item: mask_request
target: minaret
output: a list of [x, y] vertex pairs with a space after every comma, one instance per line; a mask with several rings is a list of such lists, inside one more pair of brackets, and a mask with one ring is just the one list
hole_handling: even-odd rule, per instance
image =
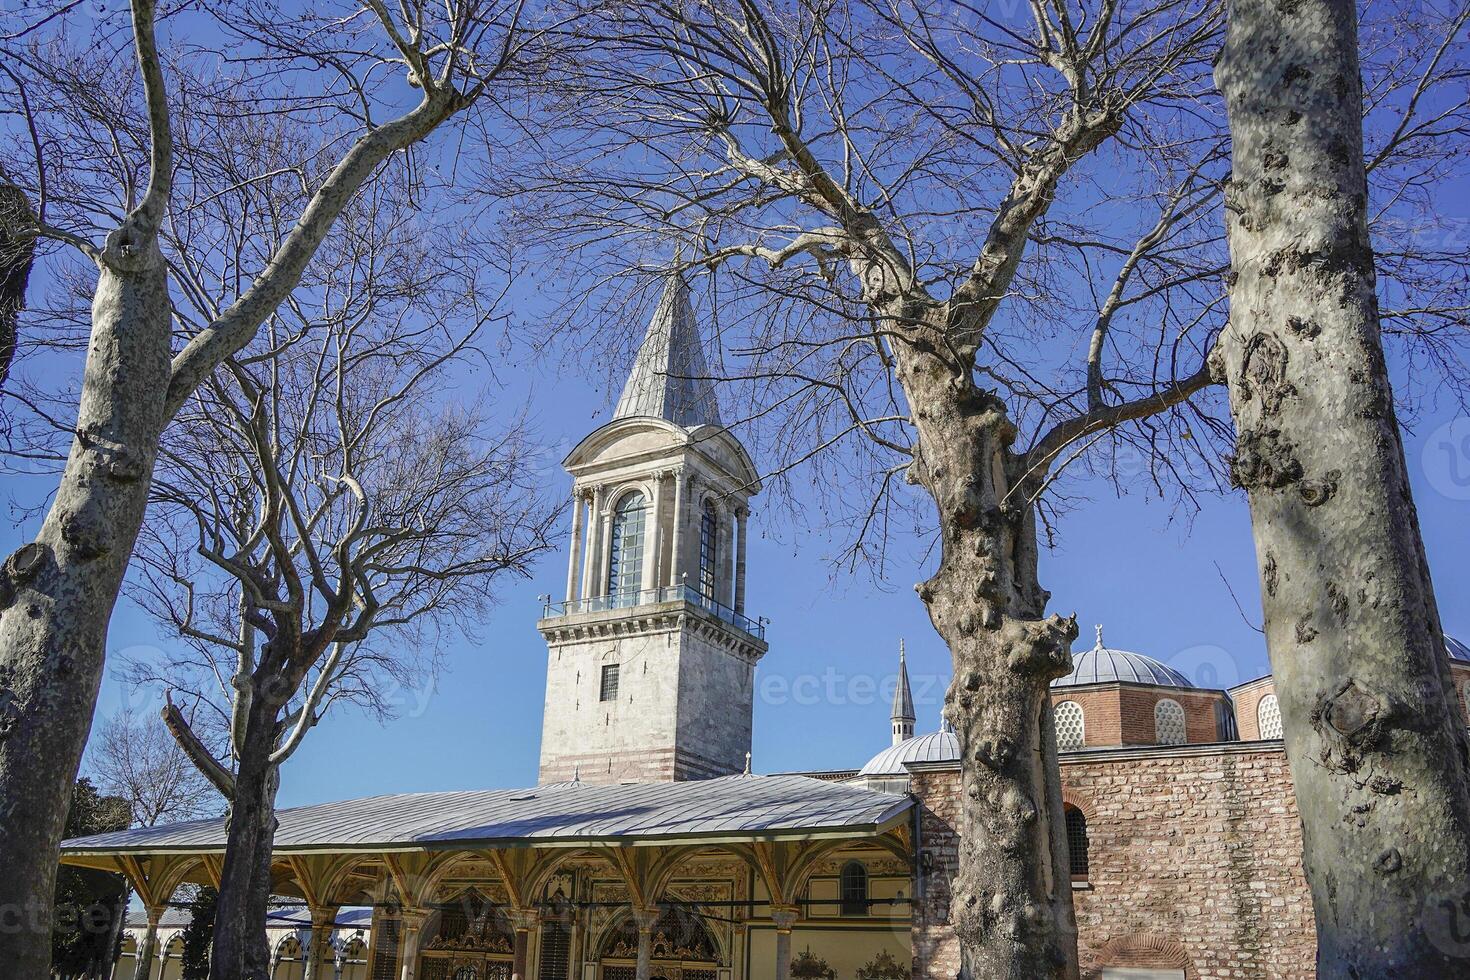
[[900, 639], [900, 660], [897, 684], [894, 696], [891, 716], [892, 728], [892, 744], [897, 745], [913, 737], [916, 718], [907, 669], [904, 641]]
[[724, 427], [686, 281], [670, 273], [610, 422], [584, 438], [562, 464], [573, 477], [573, 521], [565, 601], [549, 603], [538, 626], [550, 649], [541, 752], [541, 782], [564, 781], [576, 772], [583, 782], [665, 781], [741, 773], [750, 749], [755, 664], [766, 653], [763, 622], [746, 615], [745, 567], [749, 501], [760, 489], [758, 473], [740, 442]]

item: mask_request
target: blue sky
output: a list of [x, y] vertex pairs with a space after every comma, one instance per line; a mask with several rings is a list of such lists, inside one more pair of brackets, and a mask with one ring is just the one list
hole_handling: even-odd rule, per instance
[[[888, 743], [888, 704], [900, 637], [906, 640], [922, 731], [937, 728], [949, 658], [912, 589], [922, 570], [897, 565], [885, 584], [832, 568], [829, 558], [839, 545], [819, 528], [792, 530], [787, 519], [768, 526], [757, 497], [749, 559], [749, 610], [770, 618], [770, 652], [758, 671], [754, 755], [756, 771], [854, 767]], [[1105, 624], [1108, 645], [1149, 654], [1224, 687], [1268, 670], [1262, 637], [1249, 624], [1261, 615], [1246, 507], [1238, 494], [1208, 498], [1199, 513], [1185, 513], [1150, 494], [1143, 482], [1121, 495], [1101, 482], [1076, 486], [1090, 497], [1060, 521], [1057, 547], [1044, 555], [1042, 581], [1053, 593], [1053, 609], [1080, 617], [1079, 648], [1092, 644], [1094, 623]], [[401, 692], [402, 716], [384, 726], [349, 709], [327, 716], [286, 767], [279, 801], [285, 806], [387, 792], [526, 785], [535, 781], [545, 674], [545, 647], [535, 628], [539, 594], [565, 588], [565, 540], [559, 551], [544, 558], [532, 580], [512, 583], [478, 643], [460, 642], [446, 650], [446, 668], [432, 689]], [[1408, 454], [1444, 621], [1450, 631], [1470, 636], [1470, 613], [1459, 600], [1466, 592], [1470, 530], [1470, 422], [1444, 405], [1430, 408], [1408, 437]], [[548, 453], [554, 457], [609, 416], [611, 393], [560, 367], [525, 360], [509, 373], [512, 392], [529, 400]], [[129, 647], [166, 645], [148, 618], [124, 600], [114, 616], [108, 648], [112, 658]], [[152, 693], [129, 692], [109, 676], [99, 704], [99, 717], [127, 708], [153, 713]], [[557, 494], [567, 491], [570, 479], [552, 464], [545, 476]], [[6, 488], [24, 499], [34, 489], [14, 482]], [[9, 548], [32, 525], [7, 530]], [[620, 385], [621, 370], [605, 376]]]

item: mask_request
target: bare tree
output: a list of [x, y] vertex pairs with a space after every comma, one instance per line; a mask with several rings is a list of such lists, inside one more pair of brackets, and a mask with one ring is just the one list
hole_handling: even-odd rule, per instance
[[7, 380], [16, 349], [19, 316], [25, 304], [27, 284], [34, 259], [35, 237], [32, 228], [35, 216], [26, 195], [14, 185], [0, 184], [0, 386]]
[[120, 712], [103, 722], [91, 749], [89, 767], [106, 793], [128, 800], [133, 826], [151, 827], [159, 823], [189, 820], [219, 811], [217, 794], [177, 744], [164, 725]]
[[166, 720], [178, 742], [229, 803], [229, 823], [211, 965], [213, 978], [265, 976], [271, 966], [265, 932], [279, 771], [333, 704], [349, 703], [386, 717], [436, 672], [441, 633], [469, 629], [483, 617], [507, 575], [524, 575], [544, 549], [558, 511], [539, 494], [537, 461], [520, 418], [489, 426], [482, 406], [455, 402], [449, 385], [473, 364], [482, 327], [496, 320], [498, 292], [483, 283], [497, 268], [464, 250], [443, 253], [432, 238], [400, 234], [413, 209], [380, 188], [344, 212], [339, 240], [320, 257], [308, 294], [321, 297], [321, 305], [294, 300], [184, 406], [164, 439], [154, 483], [155, 500], [138, 547], [137, 599], [185, 643], [162, 661], [134, 664], [133, 680], [172, 686]]
[[[1216, 74], [1229, 108], [1234, 158], [1229, 233], [1233, 272], [1231, 321], [1217, 352], [1239, 434], [1231, 474], [1248, 495], [1261, 579], [1266, 633], [1304, 836], [1304, 860], [1318, 927], [1318, 969], [1322, 978], [1458, 976], [1470, 971], [1470, 951], [1459, 916], [1470, 906], [1470, 740], [1459, 712], [1411, 491], [1382, 339], [1362, 129], [1357, 12], [1351, 0], [1309, 0], [1289, 5], [1232, 0], [1229, 36]], [[1460, 40], [1452, 35], [1431, 57], [1438, 64]]]
[[[95, 267], [86, 354], [71, 443], [50, 509], [36, 537], [4, 562], [4, 611], [0, 618], [0, 727], [0, 794], [7, 812], [0, 824], [0, 903], [26, 918], [26, 927], [0, 934], [0, 962], [19, 976], [45, 973], [51, 894], [67, 796], [85, 743], [103, 662], [106, 629], [148, 500], [158, 441], [167, 423], [215, 368], [249, 344], [262, 323], [287, 299], [345, 207], [389, 162], [476, 103], [517, 58], [525, 38], [518, 0], [395, 6], [379, 2], [281, 6], [271, 0], [188, 8], [193, 30], [231, 48], [228, 61], [174, 37], [162, 48], [155, 0], [132, 0], [129, 31], [79, 27], [80, 3], [47, 10], [26, 5], [6, 14], [0, 36], [6, 68], [8, 136], [0, 178], [23, 188], [36, 203], [38, 236], [72, 249]], [[159, 240], [176, 204], [175, 171], [187, 141], [207, 143], [210, 127], [235, 115], [286, 119], [318, 135], [313, 159], [284, 161], [250, 180], [294, 179], [304, 186], [301, 209], [275, 215], [271, 236], [246, 241], [236, 266], [221, 268], [210, 254], [171, 254]], [[218, 272], [218, 312], [176, 338], [170, 269], [191, 266]], [[91, 63], [99, 70], [130, 61], [137, 67], [108, 88], [68, 89], [68, 66]], [[217, 111], [195, 115], [168, 91], [168, 77]], [[109, 136], [142, 130], [143, 140], [112, 141]], [[84, 129], [67, 128], [80, 114]]]
[[[613, 4], [578, 29], [576, 59], [548, 81], [548, 97], [576, 135], [551, 141], [536, 178], [511, 182], [511, 191], [545, 203], [525, 216], [589, 297], [569, 314], [570, 325], [603, 324], [649, 276], [629, 255], [683, 246], [685, 265], [708, 270], [715, 317], [739, 365], [718, 373], [750, 393], [749, 429], [767, 433], [783, 475], [845, 447], [822, 484], [853, 533], [853, 559], [886, 561], [888, 526], [912, 519], [938, 546], [938, 570], [916, 587], [955, 662], [946, 711], [962, 743], [961, 855], [950, 908], [970, 977], [1074, 976], [1076, 961], [1048, 683], [1068, 670], [1075, 623], [1052, 614], [1036, 571], [1040, 532], [1066, 500], [1057, 481], [1076, 462], [1119, 480], [1209, 489], [1230, 436], [1206, 361], [1225, 318], [1222, 191], [1228, 171], [1227, 135], [1209, 75], [1224, 25], [1220, 3], [1032, 3], [1014, 8], [945, 3], [650, 2]], [[1402, 217], [1393, 202], [1435, 183], [1447, 157], [1418, 140], [1384, 141], [1386, 162], [1424, 153], [1382, 213]], [[1402, 57], [1385, 56], [1375, 82], [1386, 113], [1399, 113], [1422, 65], [1406, 40]], [[1464, 325], [1463, 289], [1425, 297], [1442, 324]], [[1396, 280], [1405, 283], [1443, 258], [1404, 248]], [[1153, 468], [1130, 476], [1113, 468], [1120, 448], [1138, 447]]]

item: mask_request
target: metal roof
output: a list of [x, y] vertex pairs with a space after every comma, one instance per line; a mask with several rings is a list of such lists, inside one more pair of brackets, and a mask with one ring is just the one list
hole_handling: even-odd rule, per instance
[[721, 426], [717, 399], [686, 283], [680, 273], [671, 273], [664, 292], [654, 312], [614, 413], [614, 419], [649, 416], [664, 419], [690, 429], [703, 425]]
[[947, 727], [942, 730], [906, 740], [879, 753], [866, 763], [859, 772], [859, 776], [908, 775], [905, 765], [909, 763], [950, 761], [960, 759], [959, 741], [953, 731]]
[[[868, 790], [803, 777], [738, 775], [698, 781], [615, 785], [563, 783], [528, 789], [397, 794], [280, 810], [274, 852], [449, 849], [469, 846], [510, 847], [619, 843], [634, 844], [857, 835], [885, 830], [911, 806], [911, 801]], [[63, 854], [190, 852], [222, 851], [226, 840], [223, 820], [205, 820], [104, 834], [62, 842]]]
[[1444, 638], [1447, 651], [1452, 660], [1464, 662], [1470, 662], [1470, 647], [1461, 641], [1445, 633]]
[[1096, 646], [1082, 653], [1073, 653], [1073, 672], [1052, 682], [1052, 687], [1066, 687], [1109, 682], [1127, 682], [1163, 686], [1191, 688], [1195, 686], [1185, 674], [1150, 657], [1134, 652], [1105, 648], [1102, 641], [1102, 626], [1097, 626]]

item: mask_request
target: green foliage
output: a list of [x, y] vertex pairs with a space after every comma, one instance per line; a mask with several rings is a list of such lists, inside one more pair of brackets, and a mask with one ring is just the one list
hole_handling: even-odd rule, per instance
[[808, 948], [800, 954], [793, 958], [790, 966], [789, 975], [795, 980], [835, 980], [836, 974], [826, 960], [818, 957]]
[[858, 970], [857, 977], [861, 980], [908, 980], [910, 973], [909, 967], [898, 962], [888, 950], [884, 949], [873, 959]]
[[[103, 975], [114, 954], [117, 938], [114, 925], [126, 901], [126, 885], [121, 876], [91, 869], [61, 867], [57, 877], [52, 942], [53, 971], [60, 975]], [[121, 797], [101, 796], [88, 778], [81, 778], [75, 785], [63, 835], [69, 838], [126, 829], [130, 821], [129, 805]]]
[[218, 894], [214, 887], [202, 886], [189, 905], [191, 918], [182, 935], [183, 944], [182, 959], [182, 980], [207, 980], [209, 972], [209, 952], [212, 942]]

